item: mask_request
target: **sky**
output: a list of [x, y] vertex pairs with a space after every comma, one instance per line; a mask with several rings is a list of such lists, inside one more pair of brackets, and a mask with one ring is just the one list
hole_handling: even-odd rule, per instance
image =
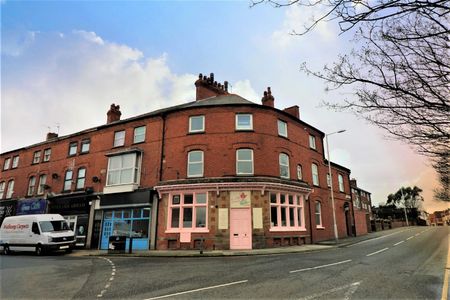
[[19, 1], [1, 0], [1, 137], [0, 151], [4, 152], [43, 141], [48, 131], [65, 135], [106, 123], [106, 113], [111, 103], [120, 104], [123, 119], [162, 108], [195, 100], [195, 81], [199, 73], [208, 74], [213, 72], [218, 82], [229, 81], [231, 91], [259, 104], [264, 91], [269, 85], [275, 98], [275, 107], [281, 109], [295, 105], [300, 106], [300, 119], [327, 133], [345, 129], [345, 133], [329, 136], [331, 160], [352, 170], [351, 177], [357, 179], [359, 187], [372, 193], [373, 204], [385, 203], [388, 195], [403, 186], [418, 186], [424, 190], [424, 209], [430, 212], [448, 208], [448, 203], [433, 201], [433, 189], [437, 187], [437, 176], [426, 159], [418, 155], [407, 145], [388, 137], [385, 132], [349, 113], [332, 111], [323, 105], [323, 101], [339, 101], [352, 95], [350, 89], [332, 92], [326, 91], [324, 81], [301, 72], [300, 65], [305, 62], [310, 69], [319, 70], [353, 47], [351, 33], [340, 35], [335, 23], [322, 24], [306, 36], [296, 36], [289, 34], [294, 30], [300, 31], [304, 23], [320, 12], [294, 7], [278, 9], [266, 4], [250, 8], [248, 1]]

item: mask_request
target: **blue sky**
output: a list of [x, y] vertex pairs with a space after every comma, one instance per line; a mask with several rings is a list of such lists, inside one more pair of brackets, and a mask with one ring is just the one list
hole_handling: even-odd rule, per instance
[[96, 1], [1, 1], [2, 48], [1, 53], [2, 94], [1, 113], [1, 152], [42, 141], [48, 130], [56, 131], [59, 125], [60, 136], [105, 123], [108, 106], [113, 102], [120, 104], [124, 118], [192, 100], [195, 92], [193, 83], [198, 74], [214, 72], [218, 81], [229, 81], [233, 92], [259, 104], [264, 89], [271, 85], [275, 100], [275, 106], [280, 109], [299, 104], [301, 119], [327, 133], [344, 128], [347, 132], [330, 138], [332, 160], [349, 167], [361, 187], [373, 193], [374, 202], [384, 202], [388, 193], [394, 192], [402, 185], [418, 185], [425, 189], [426, 207], [439, 207], [431, 201], [432, 189], [436, 184], [435, 175], [424, 158], [416, 155], [408, 146], [386, 139], [383, 132], [350, 114], [331, 111], [321, 105], [322, 100], [335, 101], [351, 96], [351, 90], [326, 93], [324, 82], [300, 72], [300, 64], [305, 61], [312, 68], [317, 70], [351, 48], [351, 34], [338, 36], [337, 28], [331, 24], [323, 24], [312, 33], [302, 37], [288, 35], [293, 30], [300, 30], [302, 25], [314, 13], [296, 7], [277, 9], [265, 4], [250, 9], [248, 1]]

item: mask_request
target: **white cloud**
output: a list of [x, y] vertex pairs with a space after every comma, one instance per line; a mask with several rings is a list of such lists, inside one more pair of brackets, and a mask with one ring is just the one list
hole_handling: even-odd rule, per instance
[[236, 82], [232, 88], [232, 93], [237, 94], [246, 99], [256, 103], [260, 103], [260, 101], [259, 101], [261, 97], [254, 89], [251, 85], [250, 80], [246, 79], [248, 80], [244, 80]]
[[2, 51], [2, 72], [9, 75], [2, 77], [1, 128], [1, 148], [2, 152], [39, 142], [44, 140], [48, 127], [55, 132], [56, 124], [60, 124], [60, 136], [106, 123], [106, 113], [111, 103], [119, 104], [124, 118], [189, 101], [195, 99], [195, 89], [193, 84], [196, 78], [193, 74], [176, 74], [167, 66], [168, 54], [163, 54], [158, 57], [147, 57], [140, 51], [125, 45], [116, 44], [103, 39], [94, 33], [79, 30], [68, 33], [37, 33], [30, 32], [22, 34], [22, 38], [11, 34]]
[[[326, 12], [318, 7], [307, 7], [296, 5], [291, 5], [286, 9], [284, 21], [280, 29], [274, 31], [272, 34], [273, 45], [278, 48], [285, 49], [291, 46], [295, 40], [292, 35], [293, 32], [300, 33], [304, 31], [306, 27], [314, 23], [318, 18], [326, 13]], [[321, 42], [330, 42], [336, 39], [337, 34], [333, 25], [327, 22], [320, 22], [314, 29]], [[311, 35], [308, 40], [308, 46], [311, 46]]]

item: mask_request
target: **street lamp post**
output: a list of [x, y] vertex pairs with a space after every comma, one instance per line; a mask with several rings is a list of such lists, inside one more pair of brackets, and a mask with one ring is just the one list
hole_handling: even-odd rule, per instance
[[347, 130], [338, 130], [340, 131], [333, 132], [325, 135], [327, 147], [328, 167], [329, 171], [330, 185], [330, 190], [332, 203], [333, 219], [333, 224], [335, 240], [336, 244], [338, 243], [338, 236], [336, 218], [335, 207], [334, 194], [333, 187], [333, 183], [331, 169], [331, 161], [329, 151], [329, 147], [328, 136], [333, 134], [342, 133], [346, 131]]

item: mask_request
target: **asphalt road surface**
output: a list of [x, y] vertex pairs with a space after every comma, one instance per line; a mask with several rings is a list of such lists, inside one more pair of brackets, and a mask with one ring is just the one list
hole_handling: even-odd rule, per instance
[[146, 257], [142, 258], [122, 257], [72, 257], [61, 255], [38, 257], [28, 254], [18, 254], [0, 257], [1, 299], [190, 299], [328, 299], [450, 299], [448, 288], [444, 285], [446, 267], [449, 259], [450, 227], [412, 227], [387, 232], [382, 237], [365, 241], [345, 247], [315, 252], [278, 255], [233, 257], [203, 257], [181, 258]]

